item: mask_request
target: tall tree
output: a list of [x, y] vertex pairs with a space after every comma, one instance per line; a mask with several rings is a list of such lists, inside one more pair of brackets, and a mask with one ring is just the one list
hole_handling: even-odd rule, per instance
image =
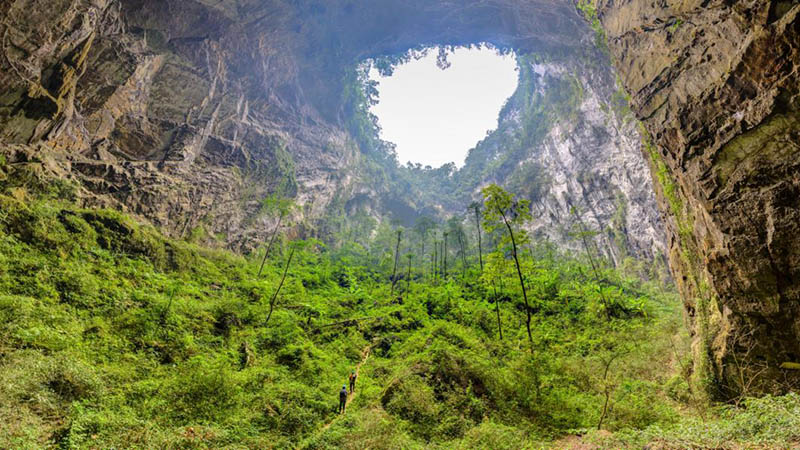
[[283, 198], [276, 194], [267, 198], [263, 206], [268, 209], [278, 209], [279, 213], [280, 213], [278, 221], [269, 239], [267, 247], [258, 272], [257, 276], [260, 277], [273, 245], [283, 219], [292, 210], [292, 201], [287, 198]]
[[[425, 260], [425, 246], [428, 234], [430, 230], [436, 227], [436, 223], [430, 217], [426, 216], [422, 216], [415, 222], [414, 229], [420, 237], [421, 246], [420, 257], [420, 264], [424, 266]], [[422, 274], [424, 277], [425, 273], [424, 268], [421, 268]]]
[[501, 290], [502, 292], [503, 261], [503, 257], [502, 253], [498, 251], [489, 254], [485, 270], [481, 273], [481, 278], [486, 284], [490, 284], [492, 288], [499, 336], [500, 341], [503, 339], [502, 325], [500, 313], [500, 295], [498, 295], [497, 284], [498, 280], [501, 284]]
[[412, 253], [408, 253], [406, 256], [408, 260], [407, 282], [406, 293], [407, 291], [407, 298], [410, 298], [411, 284], [411, 271], [413, 255]]
[[595, 278], [603, 306], [605, 312], [606, 320], [610, 320], [610, 316], [609, 305], [604, 294], [602, 286], [600, 284], [600, 277], [597, 266], [595, 262], [591, 251], [590, 250], [588, 239], [596, 234], [596, 232], [586, 230], [582, 220], [578, 213], [577, 209], [573, 206], [570, 210], [577, 220], [579, 231], [577, 234], [581, 239], [585, 250], [589, 259]]
[[397, 240], [395, 252], [394, 265], [391, 282], [391, 294], [393, 297], [393, 294], [397, 279], [396, 275], [400, 248], [401, 239], [402, 235], [402, 229], [397, 229]]
[[480, 220], [480, 203], [476, 202], [470, 203], [470, 209], [474, 209], [478, 242], [477, 249], [478, 247], [479, 260], [481, 272], [483, 271], [482, 244], [482, 240]]
[[446, 230], [443, 235], [443, 280], [446, 281], [447, 279], [447, 254], [448, 234], [449, 234]]
[[453, 216], [448, 220], [447, 225], [448, 231], [450, 236], [454, 236], [455, 240], [458, 245], [457, 258], [460, 254], [460, 258], [462, 263], [462, 282], [465, 282], [466, 278], [466, 267], [467, 269], [466, 260], [465, 234], [462, 222], [463, 222], [463, 218], [458, 216]]
[[500, 312], [500, 298], [497, 292], [496, 286], [493, 283], [493, 290], [495, 301], [495, 308], [499, 334], [499, 340], [503, 340], [502, 326]]
[[466, 281], [466, 270], [467, 266], [464, 239], [463, 233], [457, 233], [460, 248], [462, 263], [462, 281]]
[[269, 310], [268, 315], [265, 321], [265, 325], [269, 322], [275, 306], [278, 296], [286, 278], [295, 250], [295, 246], [292, 246], [290, 253], [288, 257], [282, 277], [277, 288], [270, 301], [270, 306]]
[[434, 281], [437, 279], [438, 275], [437, 267], [438, 265], [438, 241], [434, 240], [434, 248], [432, 256], [433, 260], [433, 265], [432, 269], [433, 271], [432, 276]]
[[515, 201], [514, 196], [495, 184], [492, 184], [482, 189], [485, 204], [484, 225], [487, 231], [491, 232], [503, 226], [507, 229], [507, 235], [501, 240], [501, 244], [510, 243], [513, 257], [525, 305], [526, 315], [526, 328], [532, 353], [533, 351], [533, 344], [531, 328], [532, 312], [528, 298], [526, 286], [518, 253], [518, 245], [524, 244], [527, 240], [527, 236], [524, 230], [518, 229], [515, 236], [514, 228], [519, 227], [531, 218], [529, 201], [523, 200]]

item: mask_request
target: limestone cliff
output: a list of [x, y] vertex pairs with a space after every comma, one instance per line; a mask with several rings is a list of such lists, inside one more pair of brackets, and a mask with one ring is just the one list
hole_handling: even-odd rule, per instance
[[649, 3], [641, 1], [613, 2], [600, 0], [596, 14], [605, 31], [620, 77], [632, 97], [632, 108], [651, 136], [653, 145], [649, 151], [663, 211], [668, 211], [669, 258], [684, 297], [695, 336], [696, 359], [701, 376], [707, 366], [711, 377], [703, 381], [710, 386], [722, 386], [721, 396], [736, 395], [742, 391], [783, 390], [800, 387], [799, 371], [786, 368], [800, 361], [800, 179], [800, 94], [800, 6], [797, 2], [756, 0], [735, 2], [703, 1]]
[[614, 75], [608, 66], [602, 64], [602, 55], [597, 53], [589, 63], [571, 60], [546, 59], [520, 55], [520, 89], [509, 101], [501, 115], [499, 128], [471, 151], [464, 168], [459, 174], [463, 179], [473, 179], [473, 190], [491, 181], [506, 186], [513, 192], [532, 201], [534, 211], [531, 231], [565, 248], [581, 249], [581, 241], [574, 238], [575, 232], [582, 229], [600, 232], [593, 240], [601, 252], [618, 265], [628, 255], [653, 260], [664, 252], [663, 231], [646, 162], [642, 156], [642, 142], [633, 116], [628, 109], [624, 95], [617, 89]]
[[[80, 181], [85, 204], [111, 206], [129, 211], [180, 237], [198, 228], [224, 236], [234, 248], [251, 248], [271, 227], [275, 217], [264, 209], [264, 200], [277, 190], [307, 207], [296, 216], [319, 214], [336, 190], [348, 187], [358, 155], [345, 132], [323, 120], [304, 98], [297, 79], [298, 63], [287, 49], [285, 40], [272, 39], [269, 33], [253, 34], [222, 11], [193, 2], [127, 2], [67, 0], [55, 1], [19, 0], [5, 3], [1, 81], [5, 93], [0, 110], [0, 138], [7, 146], [4, 151], [14, 163], [46, 160]], [[289, 12], [263, 4], [266, 15], [258, 22], [264, 31], [284, 26]]]

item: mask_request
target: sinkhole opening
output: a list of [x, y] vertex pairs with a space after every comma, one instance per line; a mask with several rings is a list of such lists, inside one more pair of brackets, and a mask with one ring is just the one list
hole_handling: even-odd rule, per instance
[[369, 110], [378, 118], [381, 140], [394, 143], [398, 161], [402, 165], [409, 163], [436, 168], [451, 162], [461, 168], [470, 149], [497, 127], [499, 114], [503, 106], [516, 90], [518, 83], [517, 57], [513, 51], [501, 49], [487, 44], [480, 44], [467, 47], [430, 47], [411, 51], [399, 57], [370, 60], [365, 63], [369, 66], [369, 82], [374, 89], [376, 98]]

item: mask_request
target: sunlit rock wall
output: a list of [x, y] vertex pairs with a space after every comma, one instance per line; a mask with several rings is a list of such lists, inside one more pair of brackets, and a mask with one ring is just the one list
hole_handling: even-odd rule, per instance
[[531, 228], [535, 235], [546, 238], [560, 247], [583, 250], [584, 243], [577, 236], [581, 230], [597, 232], [590, 240], [592, 252], [601, 254], [619, 266], [629, 256], [651, 260], [662, 258], [664, 249], [663, 230], [636, 121], [627, 106], [625, 94], [617, 88], [612, 71], [603, 63], [607, 57], [598, 51], [587, 61], [558, 60], [522, 55], [520, 59], [520, 87], [502, 112], [499, 128], [471, 151], [464, 170], [466, 176], [473, 176], [471, 172], [480, 173], [478, 187], [490, 182], [499, 183], [518, 195], [532, 202], [534, 219]]

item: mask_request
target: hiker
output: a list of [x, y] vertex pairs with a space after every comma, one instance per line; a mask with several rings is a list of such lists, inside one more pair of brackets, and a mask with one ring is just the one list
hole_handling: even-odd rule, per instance
[[348, 393], [347, 389], [345, 385], [343, 385], [341, 390], [339, 394], [339, 412], [340, 414], [345, 412], [346, 405]]
[[355, 371], [351, 371], [351, 373], [349, 377], [350, 388], [350, 392], [353, 393], [355, 392], [355, 388], [357, 375], [356, 375]]

